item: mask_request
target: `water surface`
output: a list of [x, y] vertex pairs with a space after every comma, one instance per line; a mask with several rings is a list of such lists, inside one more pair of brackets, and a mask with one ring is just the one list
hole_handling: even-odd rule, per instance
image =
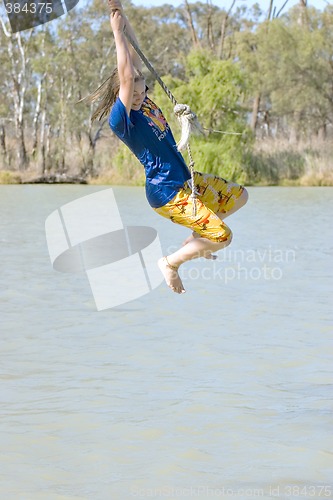
[[[44, 231], [45, 217], [63, 204], [103, 188], [93, 186], [0, 186], [1, 240], [1, 395], [0, 498], [6, 500], [40, 500], [162, 498], [333, 498], [332, 411], [332, 213], [332, 188], [251, 188], [249, 205], [227, 220], [234, 233], [233, 245], [220, 254], [218, 262], [196, 261], [184, 265], [183, 276], [187, 293], [181, 296], [172, 293], [164, 284], [143, 298], [97, 313], [86, 275], [56, 273], [50, 265]], [[143, 189], [118, 187], [114, 189], [124, 223], [156, 227], [165, 253], [173, 250], [190, 233], [155, 214], [146, 203]]]

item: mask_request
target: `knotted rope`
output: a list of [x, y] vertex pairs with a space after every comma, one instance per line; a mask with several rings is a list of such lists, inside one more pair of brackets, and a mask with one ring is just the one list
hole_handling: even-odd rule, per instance
[[196, 114], [192, 112], [189, 106], [184, 104], [179, 104], [169, 89], [133, 39], [125, 29], [124, 33], [127, 39], [154, 77], [158, 82], [173, 104], [174, 106], [174, 112], [180, 123], [182, 132], [180, 140], [177, 144], [178, 151], [183, 150], [186, 146], [190, 162], [189, 163], [189, 168], [191, 176], [191, 198], [193, 203], [192, 216], [195, 217], [197, 213], [197, 202], [194, 179], [194, 169], [195, 163], [193, 159], [189, 143], [189, 137], [192, 132], [199, 132], [203, 133], [203, 129], [198, 121]]
[[190, 136], [193, 131], [198, 131], [203, 132], [201, 126], [198, 121], [196, 114], [192, 112], [189, 106], [185, 104], [176, 104], [174, 107], [174, 112], [180, 123], [182, 132], [181, 138], [177, 145], [178, 150], [181, 151], [188, 145]]

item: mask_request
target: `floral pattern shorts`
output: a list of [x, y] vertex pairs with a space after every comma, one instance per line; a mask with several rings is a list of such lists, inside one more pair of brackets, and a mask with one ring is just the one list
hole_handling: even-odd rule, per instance
[[154, 209], [159, 214], [169, 219], [173, 222], [182, 225], [191, 229], [203, 237], [215, 242], [222, 242], [231, 238], [231, 231], [227, 225], [216, 214], [228, 213], [233, 207], [236, 201], [241, 195], [244, 190], [244, 186], [229, 182], [222, 178], [209, 174], [195, 172], [194, 177], [195, 191], [197, 196], [196, 201], [197, 209], [197, 213], [194, 218], [192, 214], [193, 203], [191, 197], [192, 192], [189, 183], [186, 182], [173, 199], [165, 205]]

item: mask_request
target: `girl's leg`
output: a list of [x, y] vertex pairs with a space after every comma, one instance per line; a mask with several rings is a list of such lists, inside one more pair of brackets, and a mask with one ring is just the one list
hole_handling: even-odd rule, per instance
[[[243, 190], [240, 196], [235, 202], [233, 207], [229, 210], [225, 212], [221, 212], [217, 211], [216, 214], [222, 221], [227, 217], [231, 215], [237, 211], [241, 208], [247, 203], [248, 199], [248, 192], [244, 187]], [[191, 232], [193, 233], [185, 239], [182, 246], [186, 245], [191, 242], [195, 238], [199, 238], [202, 236], [201, 235], [195, 232]], [[211, 259], [216, 259], [216, 256], [215, 256], [210, 253], [205, 256], [206, 258]]]
[[162, 272], [169, 287], [177, 293], [184, 293], [185, 291], [178, 273], [179, 266], [184, 263], [195, 258], [211, 256], [213, 252], [217, 251], [229, 245], [231, 241], [231, 232], [228, 239], [222, 242], [215, 242], [203, 237], [198, 236], [175, 252], [159, 260], [158, 264]]
[[[232, 209], [231, 209], [227, 212], [217, 212], [216, 214], [222, 221], [227, 217], [234, 213], [244, 206], [247, 203], [248, 199], [248, 193], [246, 189], [244, 187], [244, 190], [241, 195], [236, 201]], [[199, 238], [202, 236], [201, 235], [193, 231], [191, 235], [186, 238], [183, 243], [183, 246], [189, 243], [195, 238]], [[213, 257], [208, 255], [207, 258], [211, 258]]]
[[[193, 231], [190, 236], [189, 236], [183, 241], [182, 246], [184, 246], [193, 241], [193, 239], [199, 238], [203, 237], [202, 236], [194, 231]], [[215, 260], [217, 257], [216, 255], [212, 255], [214, 254], [208, 252], [204, 257], [207, 259], [211, 259]]]
[[239, 210], [241, 208], [247, 203], [248, 199], [248, 193], [245, 187], [240, 197], [236, 200], [234, 205], [231, 209], [226, 212], [217, 212], [216, 215], [222, 220]]
[[[208, 176], [207, 180], [203, 179], [203, 175], [198, 173], [196, 187], [202, 190], [197, 201], [197, 214], [195, 218], [192, 217], [192, 202], [190, 197], [191, 191], [186, 188], [180, 190], [173, 200], [162, 207], [155, 209], [157, 213], [175, 222], [193, 230], [193, 234], [179, 250], [159, 260], [159, 266], [169, 287], [178, 294], [185, 291], [178, 273], [179, 266], [188, 261], [198, 257], [214, 258], [213, 253], [229, 245], [232, 237], [230, 229], [223, 221], [222, 217], [234, 212], [246, 203], [247, 194], [240, 185], [228, 183], [222, 179], [212, 176]], [[219, 206], [223, 210], [223, 214], [218, 211]]]

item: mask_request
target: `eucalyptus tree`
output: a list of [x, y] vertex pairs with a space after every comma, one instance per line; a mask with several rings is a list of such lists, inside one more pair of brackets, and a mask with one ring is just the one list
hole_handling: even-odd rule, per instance
[[6, 146], [4, 122], [10, 123], [11, 118], [13, 118], [15, 128], [16, 148], [15, 146], [17, 164], [20, 170], [24, 170], [28, 164], [28, 159], [24, 126], [25, 120], [25, 115], [26, 95], [31, 75], [30, 58], [35, 49], [32, 38], [33, 30], [29, 30], [23, 33], [18, 32], [12, 35], [8, 24], [2, 15], [0, 15], [0, 22], [1, 26], [0, 33], [0, 59], [2, 66], [1, 86], [6, 97], [6, 104], [1, 106], [1, 112], [4, 114], [1, 118], [2, 127], [1, 138], [2, 150], [8, 158]]
[[332, 122], [333, 89], [332, 85], [333, 79], [332, 63], [333, 55], [332, 31], [333, 23], [333, 8], [328, 6], [323, 13], [313, 8], [308, 8], [307, 17], [308, 21], [307, 26], [299, 22], [299, 13], [297, 8], [289, 11], [288, 15], [273, 20], [270, 24], [267, 37], [262, 25], [257, 32], [257, 73], [269, 103], [271, 116], [285, 123], [286, 132], [292, 142], [302, 137], [306, 138], [316, 133]]

